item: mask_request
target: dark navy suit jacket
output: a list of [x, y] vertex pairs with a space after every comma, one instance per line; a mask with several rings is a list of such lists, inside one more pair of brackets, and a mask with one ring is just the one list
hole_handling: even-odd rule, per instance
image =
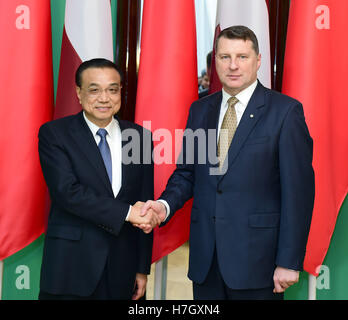
[[[81, 113], [43, 124], [39, 132], [39, 152], [42, 169], [51, 197], [51, 208], [49, 216], [42, 263], [40, 287], [42, 291], [54, 294], [88, 296], [92, 294], [100, 279], [107, 262], [112, 272], [108, 275], [113, 289], [120, 292], [133, 289], [136, 272], [148, 274], [150, 270], [152, 246], [152, 234], [147, 235], [137, 228], [125, 221], [130, 205], [139, 200], [143, 201], [153, 198], [153, 163], [145, 164], [122, 164], [122, 187], [115, 199], [101, 155], [92, 134]], [[143, 156], [143, 146], [147, 153], [152, 151], [151, 133], [136, 124], [118, 119], [121, 131], [131, 128], [139, 133], [141, 150], [132, 150]], [[142, 139], [145, 135], [149, 139]], [[123, 145], [128, 141], [122, 141]]]
[[[221, 273], [226, 284], [233, 289], [244, 289], [263, 288], [273, 286], [273, 274], [276, 266], [298, 270], [302, 269], [314, 200], [314, 175], [312, 167], [312, 152], [313, 144], [306, 125], [302, 106], [297, 100], [268, 89], [258, 83], [238, 126], [228, 153], [228, 168], [224, 175], [212, 175], [210, 170], [217, 166], [212, 161], [202, 164], [202, 151], [208, 160], [208, 151], [198, 148], [198, 141], [187, 148], [188, 139], [183, 138], [183, 164], [179, 164], [168, 182], [166, 189], [160, 198], [167, 201], [171, 210], [170, 218], [190, 197], [194, 198], [191, 216], [190, 243], [189, 279], [201, 284], [205, 279], [210, 268], [215, 248]], [[192, 103], [186, 127], [194, 131], [203, 127], [208, 137], [208, 130], [217, 128], [222, 97], [222, 92], [218, 92]], [[194, 160], [189, 163], [187, 153], [194, 148]]]

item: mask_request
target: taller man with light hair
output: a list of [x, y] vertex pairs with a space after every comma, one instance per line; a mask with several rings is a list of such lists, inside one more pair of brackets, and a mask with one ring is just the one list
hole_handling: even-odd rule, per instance
[[[218, 165], [211, 163], [201, 164], [197, 162], [199, 152], [206, 149], [199, 149], [199, 145], [187, 146], [188, 140], [183, 139], [183, 164], [178, 164], [159, 200], [147, 202], [143, 209], [143, 214], [150, 208], [155, 209], [162, 220], [168, 221], [189, 198], [194, 197], [191, 215], [189, 269], [188, 276], [193, 282], [194, 299], [282, 299], [284, 291], [298, 280], [303, 265], [314, 200], [314, 173], [312, 167], [312, 152], [313, 144], [306, 125], [302, 106], [299, 101], [264, 87], [257, 79], [257, 73], [261, 63], [257, 39], [253, 31], [244, 26], [233, 26], [222, 31], [216, 41], [216, 69], [223, 87], [222, 91], [212, 94], [193, 103], [190, 109], [186, 129], [204, 129], [208, 138], [208, 129], [216, 129], [217, 153]], [[186, 162], [187, 150], [194, 148], [194, 163]], [[220, 170], [221, 175], [212, 175], [213, 169]], [[147, 233], [152, 228], [141, 225]]]

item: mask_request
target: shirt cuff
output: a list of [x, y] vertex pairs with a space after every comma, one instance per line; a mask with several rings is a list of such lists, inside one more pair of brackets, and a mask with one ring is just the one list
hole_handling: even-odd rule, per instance
[[130, 204], [129, 209], [127, 215], [125, 219], [125, 221], [130, 221], [128, 220], [129, 218], [130, 213], [132, 208], [132, 207]]
[[159, 199], [156, 201], [163, 203], [166, 209], [166, 216], [164, 220], [165, 222], [170, 214], [170, 208], [168, 204], [165, 200]]

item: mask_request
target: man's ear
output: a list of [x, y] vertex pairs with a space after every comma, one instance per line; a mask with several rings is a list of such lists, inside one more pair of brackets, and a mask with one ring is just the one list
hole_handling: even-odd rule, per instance
[[78, 86], [76, 86], [76, 92], [78, 99], [81, 105], [81, 88]]
[[261, 65], [261, 55], [259, 52], [257, 59], [258, 66], [257, 69], [259, 69]]

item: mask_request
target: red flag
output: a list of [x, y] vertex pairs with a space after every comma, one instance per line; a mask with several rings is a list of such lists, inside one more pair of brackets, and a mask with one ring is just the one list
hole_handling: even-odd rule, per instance
[[65, 22], [63, 32], [61, 55], [57, 93], [55, 114], [54, 117], [59, 118], [73, 114], [82, 110], [76, 95], [75, 84], [75, 72], [79, 65], [84, 61], [94, 58], [105, 58], [113, 61], [112, 24], [110, 0], [96, 0], [82, 1], [66, 0], [65, 17]]
[[[259, 50], [261, 54], [261, 66], [258, 72], [258, 78], [264, 86], [271, 88], [270, 44], [269, 29], [269, 24], [268, 1], [262, 0], [218, 0], [217, 5], [216, 29], [214, 39], [214, 44], [217, 37], [222, 30], [233, 25], [243, 25], [248, 27], [256, 34], [259, 45]], [[211, 93], [219, 91], [222, 87], [215, 69], [215, 59], [212, 59], [211, 75], [209, 92]], [[214, 47], [212, 56], [215, 57], [215, 49]]]
[[346, 91], [346, 78], [348, 71], [347, 55], [348, 44], [345, 40], [348, 23], [346, 16], [348, 9], [348, 2], [344, 0], [309, 1], [297, 0], [291, 0], [284, 69], [283, 86], [283, 92], [298, 99], [303, 103], [306, 120], [312, 137], [314, 141], [314, 152], [313, 165], [315, 173], [316, 189], [313, 217], [307, 247], [307, 252], [304, 263], [304, 269], [314, 275], [319, 275], [317, 267], [321, 265], [327, 252], [334, 229], [338, 213], [348, 190], [348, 142], [347, 125], [348, 113]]
[[0, 261], [22, 249], [40, 236], [44, 231], [46, 223], [45, 212], [46, 187], [40, 167], [37, 146], [38, 141], [37, 136], [39, 128], [42, 124], [52, 119], [53, 105], [53, 85], [50, 0], [14, 0], [0, 2], [0, 27], [3, 46], [0, 52], [0, 118], [2, 123], [0, 139], [1, 156], [0, 161]]
[[[140, 64], [138, 80], [137, 99], [135, 121], [141, 125], [148, 127], [143, 121], [151, 121], [151, 128], [153, 132], [155, 161], [155, 198], [157, 199], [165, 188], [168, 179], [175, 168], [175, 151], [181, 148], [181, 138], [176, 137], [175, 142], [164, 136], [166, 131], [174, 138], [176, 129], [185, 129], [189, 108], [192, 102], [198, 98], [195, 16], [194, 0], [165, 1], [161, 0], [144, 0]], [[192, 201], [189, 201], [169, 222], [166, 226], [154, 230], [153, 262], [157, 260], [171, 252], [188, 240], [189, 232], [190, 213]], [[172, 151], [171, 164], [158, 164], [162, 153], [156, 152], [165, 143], [164, 149]]]

